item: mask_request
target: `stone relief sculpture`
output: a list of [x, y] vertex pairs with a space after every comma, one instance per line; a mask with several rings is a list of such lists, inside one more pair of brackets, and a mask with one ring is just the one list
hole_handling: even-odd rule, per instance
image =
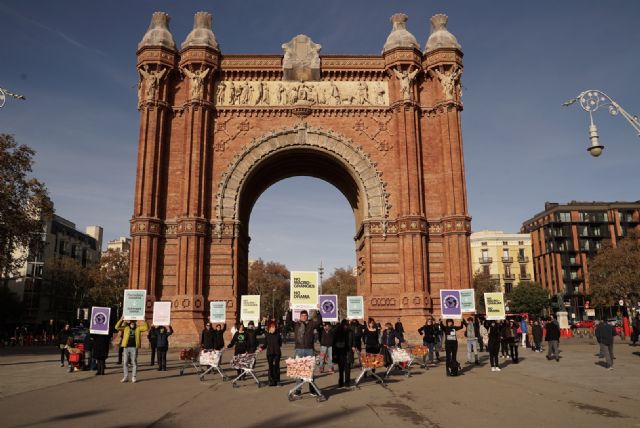
[[434, 78], [437, 78], [442, 86], [445, 96], [447, 100], [451, 100], [455, 98], [456, 92], [461, 93], [460, 89], [459, 78], [462, 74], [462, 70], [458, 67], [454, 67], [448, 72], [443, 72], [436, 68], [429, 70], [429, 74]]
[[182, 72], [190, 79], [190, 95], [191, 99], [198, 99], [202, 98], [204, 86], [204, 80], [208, 74], [210, 70], [209, 68], [200, 68], [199, 70], [191, 71], [187, 68], [182, 68]]
[[417, 69], [412, 71], [406, 70], [401, 72], [396, 69], [392, 69], [396, 77], [400, 83], [400, 89], [404, 100], [411, 100], [411, 90], [414, 78], [415, 78], [419, 70]]
[[288, 42], [282, 45], [284, 55], [282, 64], [284, 80], [289, 81], [307, 81], [320, 79], [320, 60], [319, 53], [321, 49], [321, 45], [314, 43], [308, 36], [300, 34]]
[[144, 81], [144, 100], [151, 100], [155, 99], [157, 91], [159, 87], [161, 79], [163, 78], [166, 72], [166, 68], [163, 68], [159, 71], [149, 71], [148, 65], [145, 64], [139, 71], [141, 78], [139, 82], [138, 89], [138, 93], [139, 101], [143, 101], [142, 87]]
[[286, 106], [300, 104], [326, 106], [388, 106], [388, 87], [385, 81], [372, 82], [360, 81], [338, 81], [304, 82], [286, 81], [282, 82], [268, 81], [219, 81], [216, 85], [216, 98], [218, 106]]

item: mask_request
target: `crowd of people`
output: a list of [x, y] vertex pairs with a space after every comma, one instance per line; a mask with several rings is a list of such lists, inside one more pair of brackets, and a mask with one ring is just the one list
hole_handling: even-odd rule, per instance
[[[387, 323], [382, 325], [371, 317], [366, 323], [355, 320], [343, 320], [339, 323], [323, 322], [319, 313], [311, 320], [307, 311], [302, 311], [297, 321], [289, 319], [283, 323], [265, 319], [259, 323], [236, 324], [231, 329], [231, 341], [225, 344], [226, 324], [214, 324], [207, 322], [200, 335], [199, 348], [206, 351], [232, 349], [234, 355], [266, 352], [269, 386], [279, 386], [283, 345], [290, 333], [293, 337], [295, 357], [316, 356], [316, 342], [319, 346], [318, 360], [319, 372], [338, 373], [338, 388], [351, 386], [351, 368], [361, 365], [360, 354], [383, 354], [385, 367], [392, 365], [391, 348], [406, 346], [404, 326], [399, 318], [395, 324]], [[442, 320], [429, 317], [417, 331], [426, 350], [424, 360], [425, 368], [437, 366], [441, 361], [440, 353], [444, 352], [445, 372], [448, 377], [461, 374], [462, 367], [458, 360], [458, 340], [464, 336], [466, 344], [466, 363], [471, 366], [480, 364], [480, 353], [489, 353], [490, 371], [499, 373], [504, 367], [500, 359], [516, 364], [520, 362], [519, 348], [529, 349], [533, 352], [543, 352], [545, 343], [548, 360], [560, 362], [560, 327], [554, 316], [544, 319], [510, 318], [506, 320], [489, 320], [476, 316], [471, 316], [458, 322], [451, 319]], [[150, 364], [160, 371], [166, 371], [170, 337], [173, 333], [172, 326], [149, 326], [147, 322], [120, 319], [114, 326], [118, 335], [118, 365], [122, 365], [123, 375], [122, 382], [137, 382], [138, 355], [145, 332], [150, 348]], [[75, 340], [70, 324], [66, 324], [56, 337], [60, 352], [60, 366], [67, 364], [70, 372], [80, 369], [95, 370], [97, 375], [104, 375], [111, 342], [110, 335], [87, 334], [80, 343]], [[616, 329], [607, 322], [597, 322], [594, 332], [599, 346], [599, 356], [609, 370], [613, 369], [613, 346]], [[634, 346], [640, 332], [640, 314], [632, 320]], [[72, 356], [79, 353], [85, 358], [80, 365]]]

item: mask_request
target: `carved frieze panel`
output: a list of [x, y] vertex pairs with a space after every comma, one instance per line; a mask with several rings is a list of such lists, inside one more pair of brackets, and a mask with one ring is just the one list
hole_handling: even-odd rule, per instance
[[222, 107], [253, 106], [273, 107], [278, 106], [293, 106], [301, 104], [324, 106], [359, 106], [364, 107], [389, 106], [388, 85], [386, 81], [332, 81], [310, 82], [270, 81], [218, 81], [215, 86], [215, 93], [216, 105]]

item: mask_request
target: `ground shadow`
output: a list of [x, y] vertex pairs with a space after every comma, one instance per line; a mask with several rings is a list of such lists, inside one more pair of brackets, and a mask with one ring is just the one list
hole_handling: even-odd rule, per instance
[[58, 422], [69, 421], [73, 419], [77, 419], [95, 415], [112, 411], [112, 409], [100, 409], [96, 410], [92, 410], [66, 414], [48, 418], [38, 422], [20, 425], [15, 428], [24, 427], [43, 424], [44, 426], [48, 423]]

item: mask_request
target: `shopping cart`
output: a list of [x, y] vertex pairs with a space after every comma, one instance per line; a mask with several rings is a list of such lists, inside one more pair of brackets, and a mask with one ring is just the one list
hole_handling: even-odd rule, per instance
[[[199, 366], [204, 370], [202, 374], [200, 374], [200, 380], [203, 381], [205, 376], [215, 370], [221, 377], [223, 381], [227, 381], [228, 377], [222, 372], [220, 365], [221, 360], [223, 352], [222, 350], [201, 350], [199, 357]], [[205, 367], [209, 367], [205, 370], [204, 369]]]
[[315, 383], [313, 377], [314, 371], [316, 364], [316, 357], [310, 356], [306, 357], [289, 358], [285, 361], [287, 369], [286, 376], [292, 378], [297, 379], [298, 381], [295, 386], [288, 393], [288, 400], [292, 401], [301, 396], [303, 386], [308, 383], [315, 392], [317, 401], [320, 402], [326, 401], [326, 397], [322, 393], [318, 386]]
[[381, 386], [386, 387], [386, 383], [384, 381], [379, 375], [374, 372], [374, 369], [384, 367], [384, 354], [367, 354], [363, 352], [360, 356], [361, 364], [361, 372], [355, 382], [355, 386], [360, 389], [359, 384], [365, 376], [370, 375], [376, 379], [376, 383], [380, 384]]
[[257, 384], [259, 389], [262, 386], [261, 383], [254, 373], [254, 369], [257, 355], [257, 353], [247, 353], [234, 356], [231, 361], [231, 365], [234, 369], [242, 371], [237, 377], [232, 380], [232, 385], [235, 389], [240, 386], [236, 383], [241, 380], [248, 375], [252, 377]]
[[182, 376], [186, 368], [192, 367], [196, 370], [196, 374], [200, 374], [201, 370], [199, 363], [199, 358], [198, 360], [199, 354], [197, 349], [191, 348], [185, 348], [180, 351], [179, 359], [184, 363], [180, 369], [180, 375]]
[[411, 358], [409, 362], [407, 367], [410, 368], [414, 363], [417, 364], [424, 369], [427, 369], [426, 358], [427, 353], [428, 355], [428, 347], [421, 345], [417, 345], [409, 348]]
[[85, 362], [84, 353], [85, 349], [83, 343], [76, 343], [74, 346], [68, 349], [69, 355], [68, 353], [69, 373], [76, 371], [83, 370]]
[[410, 371], [409, 364], [411, 360], [411, 356], [407, 350], [397, 347], [387, 347], [386, 350], [391, 356], [392, 364], [388, 367], [384, 377], [387, 378], [394, 368], [396, 368], [403, 372], [406, 377], [410, 377], [411, 375]]

